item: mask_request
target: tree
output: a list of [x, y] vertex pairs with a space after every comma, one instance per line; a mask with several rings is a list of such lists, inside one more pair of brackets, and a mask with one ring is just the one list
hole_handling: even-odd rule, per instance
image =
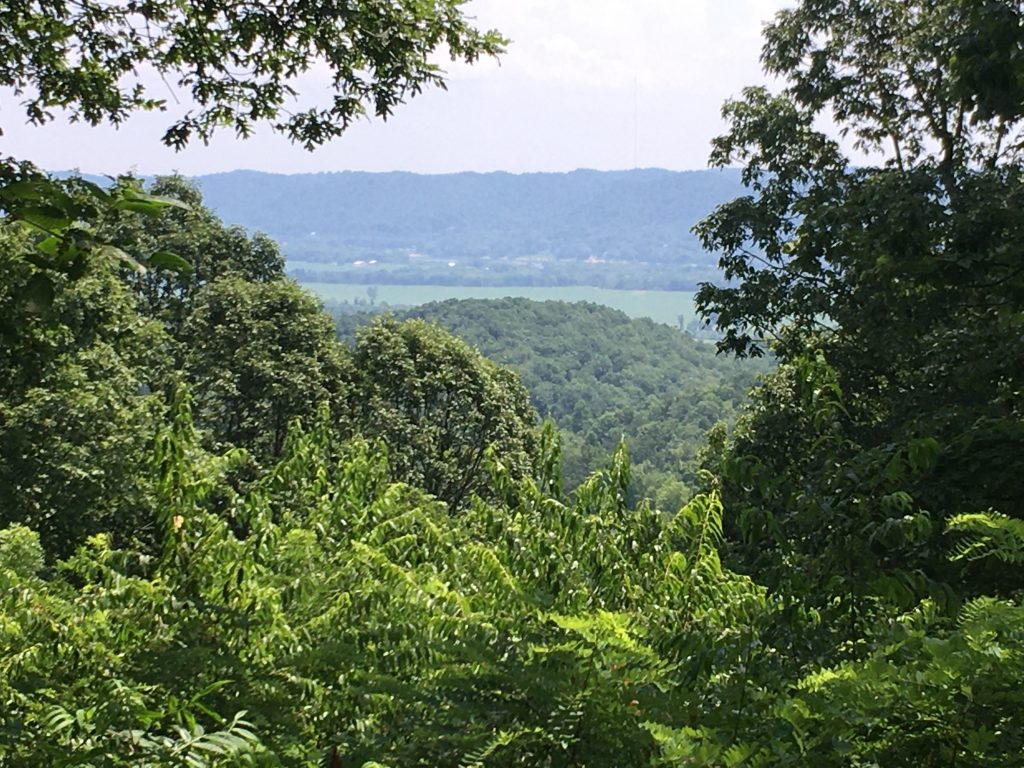
[[[143, 3], [110, 4], [98, 1], [41, 3], [34, 0], [15, 0], [0, 11], [0, 83], [26, 98], [21, 104], [29, 121], [40, 124], [53, 119], [53, 110], [64, 110], [72, 121], [121, 123], [134, 111], [167, 109], [166, 90], [180, 87], [192, 103], [188, 113], [172, 122], [162, 140], [179, 149], [194, 137], [207, 141], [218, 128], [229, 128], [246, 138], [257, 123], [269, 122], [274, 129], [310, 149], [340, 135], [357, 116], [370, 112], [385, 119], [398, 103], [430, 86], [444, 86], [444, 73], [430, 58], [439, 49], [468, 62], [501, 52], [504, 41], [495, 31], [481, 32], [472, 26], [462, 10], [464, 0], [430, 0], [423, 2], [369, 0], [241, 6], [220, 2], [198, 5], [159, 0]], [[306, 108], [293, 108], [296, 78], [321, 63], [332, 73], [332, 85], [326, 103], [314, 101]]]
[[292, 420], [299, 418], [309, 427], [322, 406], [333, 407], [342, 421], [347, 359], [341, 346], [335, 339], [331, 319], [312, 296], [286, 277], [262, 283], [247, 281], [236, 275], [228, 275], [209, 284], [197, 294], [194, 306], [181, 332], [185, 347], [183, 375], [193, 395], [196, 425], [208, 434], [213, 449], [219, 452], [230, 446], [245, 448], [263, 463], [276, 459], [281, 453]]
[[32, 233], [8, 227], [0, 238], [0, 288], [2, 359], [0, 410], [0, 494], [4, 520], [32, 523], [50, 552], [65, 554], [90, 534], [102, 529], [120, 539], [151, 534], [150, 481], [139, 466], [161, 418], [162, 402], [183, 380], [194, 392], [197, 419], [211, 447], [245, 447], [257, 462], [268, 462], [280, 454], [290, 422], [297, 417], [310, 423], [321, 406], [342, 405], [344, 351], [335, 340], [331, 322], [313, 299], [283, 277], [283, 258], [275, 243], [262, 236], [249, 237], [240, 227], [225, 227], [203, 204], [197, 189], [178, 177], [159, 179], [145, 193], [133, 179], [119, 179], [116, 187], [138, 196], [139, 202], [174, 195], [179, 203], [159, 216], [134, 216], [131, 209], [111, 208], [102, 213], [94, 237], [116, 253], [179, 253], [189, 260], [186, 271], [137, 271], [128, 259], [103, 259], [82, 249], [73, 259], [70, 275], [56, 269], [40, 270], [24, 254], [31, 253]]
[[260, 233], [250, 236], [241, 226], [227, 226], [204, 204], [201, 192], [196, 185], [179, 175], [156, 178], [145, 191], [151, 195], [180, 201], [184, 206], [165, 211], [163, 215], [143, 217], [119, 214], [100, 231], [111, 241], [127, 251], [139, 253], [173, 253], [187, 263], [187, 269], [137, 271], [126, 269], [124, 274], [140, 298], [139, 311], [144, 315], [160, 321], [175, 339], [180, 339], [184, 325], [194, 307], [196, 294], [207, 285], [226, 275], [236, 276], [247, 282], [266, 282], [284, 277], [285, 260], [277, 243]]
[[[154, 442], [160, 545], [155, 552], [114, 548], [106, 535], [97, 535], [58, 568], [44, 570], [38, 537], [23, 525], [0, 529], [0, 761], [5, 766], [100, 763], [111, 766], [323, 765], [328, 754], [343, 765], [524, 766], [606, 767], [651, 765], [658, 751], [653, 729], [685, 728], [694, 719], [711, 732], [725, 719], [746, 713], [734, 694], [758, 684], [747, 665], [755, 635], [746, 627], [770, 611], [761, 588], [722, 569], [716, 553], [722, 509], [714, 497], [697, 499], [673, 518], [625, 503], [629, 473], [625, 451], [618, 451], [608, 471], [597, 473], [569, 500], [496, 467], [501, 502], [472, 504], [458, 517], [418, 489], [388, 483], [385, 454], [357, 440], [338, 456], [328, 430], [315, 429], [291, 439], [281, 462], [239, 492], [224, 485], [224, 462], [200, 452], [182, 400]], [[232, 520], [209, 501], [230, 495]]]
[[[944, 517], [991, 508], [1019, 517], [1024, 513], [1024, 432], [1021, 407], [1024, 276], [1016, 246], [1024, 226], [1024, 135], [1017, 77], [1023, 20], [1019, 4], [1005, 0], [943, 0], [929, 3], [882, 0], [805, 1], [779, 14], [766, 30], [765, 69], [786, 83], [778, 96], [756, 87], [723, 108], [731, 129], [715, 142], [712, 164], [744, 163], [750, 194], [720, 207], [697, 227], [705, 246], [718, 251], [729, 286], [702, 285], [697, 302], [726, 334], [719, 347], [742, 355], [762, 353], [768, 339], [783, 364], [794, 420], [781, 425], [774, 406], [754, 417], [733, 452], [733, 497], [746, 520], [761, 519], [746, 555], [757, 560], [774, 547], [781, 565], [788, 545], [820, 564], [821, 545], [813, 530], [844, 528], [826, 550], [838, 556], [856, 538], [865, 561], [841, 580], [846, 586], [863, 577], [858, 567], [892, 576], [902, 572], [917, 593], [931, 580], [949, 580], [939, 540]], [[989, 575], [966, 589], [1018, 584], [1014, 577]], [[818, 127], [829, 116], [857, 155]], [[810, 441], [788, 440], [779, 430], [811, 429]], [[812, 577], [825, 586], [834, 572]]]
[[0, 228], [0, 389], [0, 525], [18, 522], [29, 524], [40, 534], [49, 554], [67, 554], [87, 536], [104, 529], [120, 540], [146, 536], [151, 526], [150, 481], [139, 467], [163, 413], [159, 396], [147, 394], [145, 383], [168, 369], [171, 341], [158, 324], [136, 315], [130, 290], [101, 263], [84, 264], [82, 275], [74, 279], [57, 277], [46, 305], [36, 306], [23, 300], [32, 293], [33, 269], [15, 256], [26, 236]]
[[[291, 420], [298, 417], [310, 424], [321, 406], [340, 405], [345, 354], [335, 339], [330, 320], [312, 297], [284, 276], [284, 258], [277, 244], [259, 232], [251, 238], [241, 226], [226, 226], [204, 204], [198, 187], [180, 176], [158, 177], [146, 190], [150, 194], [180, 200], [185, 206], [158, 217], [115, 216], [102, 230], [107, 238], [127, 251], [173, 252], [188, 262], [188, 270], [134, 272], [126, 269], [124, 276], [137, 295], [139, 314], [160, 322], [173, 341], [172, 367], [194, 391], [196, 424], [207, 433], [210, 446], [247, 448], [260, 462], [279, 456]], [[178, 382], [172, 377], [154, 376], [150, 383], [171, 393]]]
[[[501, 53], [505, 42], [496, 31], [483, 32], [473, 27], [461, 8], [465, 0], [389, 1], [369, 0], [241, 6], [225, 3], [183, 4], [168, 0], [123, 3], [16, 0], [0, 8], [0, 87], [13, 88], [29, 121], [37, 125], [52, 120], [59, 109], [72, 121], [120, 124], [136, 110], [166, 110], [165, 92], [176, 87], [186, 90], [191, 107], [164, 132], [163, 143], [181, 149], [192, 139], [208, 140], [218, 128], [230, 127], [243, 139], [262, 122], [310, 150], [343, 133], [353, 120], [369, 112], [386, 119], [398, 104], [429, 86], [445, 87], [444, 73], [430, 58], [442, 48], [454, 60], [472, 61]], [[170, 253], [131, 255], [114, 250], [95, 235], [95, 222], [107, 211], [119, 209], [150, 211], [172, 204], [131, 190], [111, 194], [90, 183], [52, 179], [26, 162], [0, 157], [0, 217], [25, 223], [40, 236], [25, 253], [43, 272], [34, 289], [39, 295], [52, 293], [42, 282], [53, 270], [74, 276], [85, 258], [111, 252], [139, 269], [151, 265], [184, 268], [181, 259]], [[328, 100], [297, 109], [290, 102], [299, 96], [293, 84], [300, 75], [324, 63], [333, 77]]]
[[454, 512], [467, 504], [473, 494], [489, 496], [486, 458], [489, 452], [516, 478], [529, 477], [537, 454], [536, 414], [516, 374], [483, 358], [476, 350], [436, 326], [414, 319], [401, 324], [390, 317], [378, 318], [358, 332], [353, 355], [354, 370], [349, 395], [356, 429], [368, 438], [379, 438], [387, 445], [393, 477], [421, 488], [445, 501]]
[[[509, 298], [498, 300], [452, 300], [423, 305], [398, 315], [433, 321], [480, 350], [483, 355], [509, 366], [519, 374], [541, 416], [553, 419], [563, 436], [563, 472], [569, 487], [580, 483], [613, 452], [620, 438], [626, 436], [634, 469], [631, 487], [640, 497], [656, 498], [659, 487], [672, 479], [694, 485], [695, 458], [704, 431], [720, 420], [733, 420], [735, 406], [753, 383], [756, 371], [769, 369], [763, 361], [732, 361], [715, 356], [713, 347], [696, 343], [670, 327], [644, 319], [631, 319], [617, 310], [588, 303], [543, 302]], [[355, 317], [342, 320], [341, 327], [354, 325]]]

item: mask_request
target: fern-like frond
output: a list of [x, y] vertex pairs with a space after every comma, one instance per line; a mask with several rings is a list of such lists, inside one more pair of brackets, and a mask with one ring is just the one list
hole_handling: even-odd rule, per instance
[[948, 523], [946, 531], [964, 536], [954, 549], [951, 557], [953, 561], [966, 560], [971, 561], [989, 557], [994, 557], [1004, 562], [1017, 565], [1024, 564], [1024, 522], [991, 510], [987, 512], [964, 514], [953, 517]]

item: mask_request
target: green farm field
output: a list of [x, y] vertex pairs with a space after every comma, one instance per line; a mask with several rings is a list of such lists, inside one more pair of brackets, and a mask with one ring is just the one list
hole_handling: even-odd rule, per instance
[[[492, 299], [510, 297], [521, 297], [539, 301], [556, 300], [571, 302], [592, 302], [617, 309], [634, 318], [646, 317], [658, 322], [678, 327], [680, 314], [684, 316], [684, 322], [688, 323], [695, 316], [693, 291], [614, 290], [590, 287], [494, 287], [415, 285], [374, 285], [377, 290], [375, 301], [377, 305], [385, 304], [396, 307], [407, 307], [451, 299]], [[368, 286], [357, 284], [327, 283], [310, 282], [302, 284], [326, 301], [352, 302], [368, 300]]]

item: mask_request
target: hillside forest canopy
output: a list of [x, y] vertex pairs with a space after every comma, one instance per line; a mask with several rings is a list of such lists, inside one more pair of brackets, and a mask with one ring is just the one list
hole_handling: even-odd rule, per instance
[[[664, 510], [677, 510], [700, 484], [701, 457], [707, 430], [734, 422], [758, 374], [771, 370], [771, 361], [736, 360], [716, 355], [713, 348], [667, 326], [644, 319], [631, 319], [619, 311], [591, 303], [541, 302], [512, 298], [495, 300], [450, 300], [397, 312], [397, 318], [433, 321], [499, 363], [518, 372], [540, 417], [551, 419], [560, 432], [563, 477], [568, 487], [576, 487], [614, 452], [620, 439], [627, 440], [632, 469], [629, 497], [633, 502], [647, 497]], [[350, 344], [356, 340], [360, 327], [372, 321], [374, 314], [335, 313], [339, 336]]]
[[[712, 165], [741, 165], [745, 192], [708, 212], [695, 231], [722, 268], [722, 279], [702, 285], [697, 301], [721, 334], [718, 357], [684, 334], [592, 306], [520, 301], [447, 303], [340, 326], [286, 274], [279, 245], [214, 217], [194, 187], [176, 177], [102, 187], [81, 179], [55, 179], [17, 160], [4, 163], [0, 233], [0, 766], [580, 766], [1024, 766], [1024, 359], [1024, 278], [1018, 237], [1024, 226], [1024, 13], [1015, 0], [799, 0], [764, 27], [763, 64], [778, 88], [750, 88], [725, 105], [726, 133], [714, 142]], [[193, 86], [200, 110], [168, 133], [184, 141], [225, 124], [244, 136], [251, 121], [272, 120], [314, 146], [345, 126], [346, 109], [384, 109], [442, 77], [423, 58], [442, 43], [461, 59], [500, 52], [500, 36], [473, 30], [457, 2], [364, 2], [246, 7], [238, 17], [219, 4], [9, 4], [0, 9], [0, 82], [23, 90], [30, 117], [64, 107], [95, 123], [157, 106], [121, 76], [146, 63]], [[341, 101], [296, 123], [276, 113], [290, 74], [319, 55], [333, 67]], [[252, 66], [251, 87], [217, 67]], [[153, 38], [139, 36], [133, 13], [152, 20]], [[696, 434], [713, 416], [730, 422]]]

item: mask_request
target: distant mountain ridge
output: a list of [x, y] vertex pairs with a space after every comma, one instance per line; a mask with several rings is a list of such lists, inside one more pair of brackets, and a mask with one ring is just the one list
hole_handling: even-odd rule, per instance
[[592, 243], [577, 255], [609, 256], [612, 249], [628, 250], [638, 234], [658, 236], [666, 247], [655, 255], [667, 257], [672, 247], [694, 239], [688, 230], [718, 204], [742, 192], [738, 171], [676, 172], [652, 169], [632, 171], [513, 174], [500, 172], [423, 175], [403, 172], [381, 173], [348, 172], [286, 175], [241, 171], [197, 177], [207, 202], [225, 221], [264, 231], [283, 240], [299, 239], [317, 231], [318, 236], [338, 236], [353, 244], [386, 248], [409, 248], [429, 243], [454, 256], [476, 255], [461, 252], [467, 231], [479, 233], [481, 246], [505, 248], [510, 256], [531, 255], [543, 251], [546, 240], [559, 238]]
[[744, 194], [739, 170], [668, 171], [659, 168], [622, 171], [579, 170], [566, 173], [465, 173], [426, 175], [404, 172], [373, 173], [349, 171], [286, 175], [242, 170], [195, 177], [207, 204], [227, 223], [266, 233], [279, 242], [289, 261], [290, 272], [302, 282], [321, 282], [474, 285], [591, 285], [596, 287], [690, 289], [701, 281], [717, 279], [716, 257], [704, 251], [690, 229], [719, 204]]
[[[206, 201], [225, 221], [265, 232], [279, 241], [302, 279], [350, 282], [447, 282], [475, 284], [570, 284], [573, 277], [566, 263], [589, 264], [583, 271], [599, 278], [585, 283], [621, 288], [609, 276], [622, 274], [624, 265], [670, 265], [691, 284], [713, 272], [715, 259], [703, 251], [690, 229], [719, 204], [744, 193], [738, 170], [679, 172], [647, 169], [611, 172], [581, 170], [568, 173], [465, 173], [438, 175], [348, 172], [287, 175], [240, 171], [197, 177]], [[458, 266], [448, 273], [450, 261]]]

